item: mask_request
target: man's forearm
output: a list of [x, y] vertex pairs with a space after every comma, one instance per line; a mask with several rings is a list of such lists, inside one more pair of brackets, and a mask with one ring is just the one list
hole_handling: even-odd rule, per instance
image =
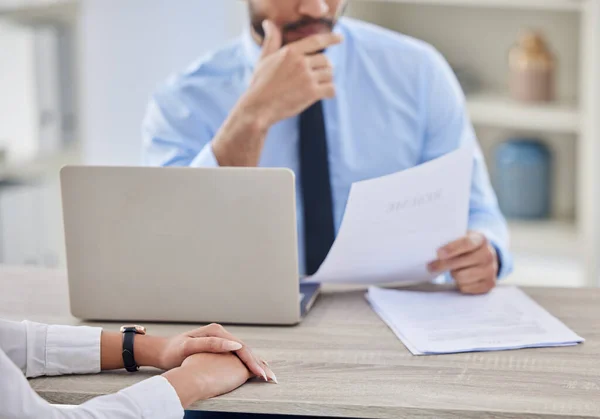
[[270, 124], [266, 115], [255, 105], [248, 99], [242, 98], [232, 111], [213, 140], [213, 152], [220, 166], [254, 167], [258, 166], [266, 137]]
[[[134, 339], [134, 357], [139, 366], [148, 366], [159, 367], [161, 364], [160, 355], [165, 344], [165, 339], [160, 337], [144, 335], [136, 335]], [[107, 332], [103, 331], [101, 338], [101, 370], [111, 370], [124, 368], [122, 356], [122, 344], [123, 334], [116, 332]]]

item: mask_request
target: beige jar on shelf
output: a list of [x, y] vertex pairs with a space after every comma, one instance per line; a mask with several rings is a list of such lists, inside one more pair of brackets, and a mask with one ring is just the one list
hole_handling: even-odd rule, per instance
[[509, 57], [510, 79], [510, 91], [513, 98], [520, 101], [527, 102], [546, 102], [554, 100], [555, 92], [555, 85], [556, 61], [543, 38], [540, 34], [533, 32], [526, 32], [520, 38], [515, 46], [510, 50]]

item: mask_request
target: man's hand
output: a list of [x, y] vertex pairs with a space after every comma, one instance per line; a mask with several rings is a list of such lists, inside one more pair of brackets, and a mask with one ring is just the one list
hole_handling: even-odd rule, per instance
[[231, 354], [196, 354], [185, 359], [182, 365], [163, 374], [175, 389], [184, 408], [188, 407], [196, 401], [209, 399], [232, 391], [242, 385], [253, 376], [239, 358]]
[[498, 257], [496, 251], [483, 234], [476, 232], [471, 232], [466, 236], [438, 250], [438, 260], [429, 264], [428, 269], [433, 273], [450, 272], [461, 292], [467, 294], [485, 294], [495, 287], [498, 274]]
[[150, 365], [165, 370], [169, 370], [181, 366], [188, 356], [201, 353], [213, 353], [218, 354], [234, 352], [238, 357], [254, 375], [262, 378], [266, 381], [276, 381], [276, 377], [265, 362], [257, 358], [247, 346], [219, 324], [211, 324], [171, 338], [150, 337], [145, 341], [143, 336], [139, 336], [141, 345], [139, 350], [137, 339], [134, 347], [136, 351], [136, 359], [141, 360], [140, 365]]
[[249, 88], [236, 105], [212, 142], [213, 151], [217, 160], [221, 166], [256, 166], [259, 162], [266, 134], [271, 126], [284, 119], [297, 115], [319, 100], [333, 97], [335, 93], [332, 65], [322, 51], [331, 46], [343, 41], [340, 35], [333, 33], [313, 35], [301, 40], [282, 47], [282, 33], [271, 21], [264, 21], [265, 35], [261, 58], [257, 65]]
[[282, 35], [278, 28], [270, 21], [264, 21], [265, 35], [261, 59], [257, 66], [249, 89], [246, 96], [260, 112], [269, 126], [281, 120], [297, 115], [314, 103], [322, 99], [334, 97], [335, 93], [332, 64], [321, 51], [342, 41], [340, 35], [333, 33], [314, 35], [282, 47]]

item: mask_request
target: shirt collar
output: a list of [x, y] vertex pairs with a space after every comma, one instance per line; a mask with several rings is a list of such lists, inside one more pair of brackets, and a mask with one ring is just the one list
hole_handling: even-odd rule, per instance
[[[262, 50], [260, 46], [255, 41], [251, 33], [251, 28], [247, 25], [242, 35], [242, 42], [245, 58], [250, 66], [253, 70], [260, 58]], [[337, 64], [341, 63], [344, 47], [347, 40], [346, 40], [340, 45], [334, 46], [326, 50], [325, 55], [330, 59], [336, 70], [337, 70]], [[334, 33], [343, 33], [343, 22], [344, 18], [341, 18], [334, 29]]]

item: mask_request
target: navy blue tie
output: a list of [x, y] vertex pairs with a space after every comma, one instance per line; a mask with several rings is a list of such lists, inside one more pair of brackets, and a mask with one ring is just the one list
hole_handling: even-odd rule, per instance
[[322, 102], [318, 101], [301, 114], [299, 124], [300, 131], [299, 152], [301, 186], [303, 201], [305, 251], [305, 260], [306, 274], [311, 275], [315, 273], [326, 257], [335, 239], [332, 198], [326, 133]]

